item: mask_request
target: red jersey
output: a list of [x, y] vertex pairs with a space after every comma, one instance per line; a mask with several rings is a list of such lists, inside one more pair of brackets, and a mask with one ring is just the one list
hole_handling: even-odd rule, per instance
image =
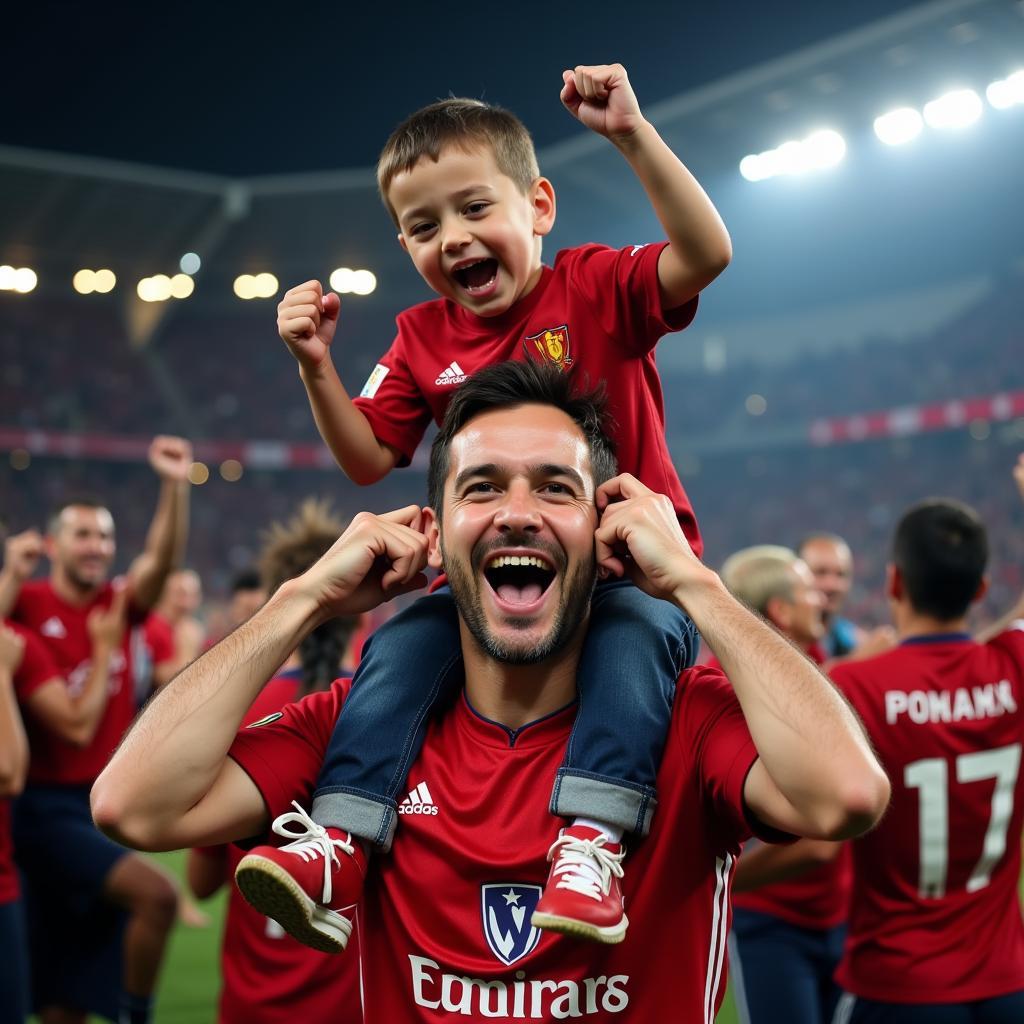
[[[359, 953], [358, 930], [354, 930], [343, 957], [314, 951], [286, 934], [274, 921], [263, 916], [244, 900], [236, 886], [231, 883], [222, 947], [221, 968], [223, 983], [219, 1006], [218, 1024], [326, 1024], [355, 1024], [362, 1021], [358, 971]], [[267, 683], [242, 722], [246, 726], [276, 712], [295, 699], [300, 674], [285, 671]], [[233, 844], [200, 849], [202, 855], [218, 859], [224, 864], [225, 877], [231, 879], [244, 852]]]
[[[428, 725], [424, 745], [409, 774], [410, 793], [392, 851], [373, 858], [359, 913], [365, 1021], [369, 1024], [419, 1021], [581, 1017], [591, 1021], [611, 1021], [626, 1010], [628, 1020], [711, 1024], [725, 988], [725, 955], [732, 873], [741, 842], [750, 832], [741, 793], [757, 754], [734, 694], [720, 672], [691, 668], [680, 676], [671, 728], [658, 779], [659, 807], [650, 836], [630, 852], [624, 883], [631, 930], [622, 945], [597, 945], [531, 928], [530, 919], [548, 874], [547, 852], [558, 830], [548, 810], [548, 795], [576, 716], [576, 703], [514, 731], [476, 714], [464, 696]], [[309, 798], [349, 682], [343, 681], [286, 709], [280, 720], [241, 731], [230, 752], [257, 785], [272, 817]]]
[[[22, 659], [14, 678], [14, 691], [17, 701], [23, 705], [38, 688], [49, 681], [60, 679], [59, 674], [41, 640], [28, 630], [12, 622], [5, 622], [9, 627], [22, 636], [25, 642]], [[18, 877], [14, 865], [10, 821], [10, 799], [0, 799], [0, 905], [18, 899], [19, 892]]]
[[1024, 778], [1020, 773], [1024, 712], [1024, 621], [982, 646], [964, 634], [912, 638], [882, 656], [835, 667], [833, 677], [863, 720], [892, 785], [892, 804], [878, 828], [853, 842], [854, 884], [848, 944], [836, 978], [845, 989], [864, 998], [895, 1003], [942, 1003], [981, 1000], [1024, 989], [1024, 926], [1018, 894], [1024, 814]]
[[438, 299], [413, 307], [397, 316], [398, 335], [373, 372], [355, 403], [368, 420], [376, 437], [399, 451], [402, 465], [408, 464], [431, 418], [440, 424], [455, 387], [479, 369], [508, 360], [554, 362], [585, 387], [606, 386], [620, 471], [632, 473], [653, 490], [671, 497], [691, 546], [699, 557], [703, 547], [692, 508], [676, 472], [666, 442], [662, 388], [652, 350], [662, 335], [688, 327], [696, 312], [697, 298], [674, 310], [662, 311], [656, 267], [665, 243], [615, 249], [592, 244], [559, 252], [553, 268], [544, 267], [538, 284], [503, 315], [483, 318], [446, 299]]
[[[112, 655], [108, 684], [109, 694], [107, 706], [92, 742], [86, 748], [79, 748], [28, 720], [31, 750], [29, 782], [86, 785], [95, 781], [133, 719], [136, 709], [132, 650], [132, 629], [126, 629], [122, 647]], [[88, 614], [96, 607], [109, 608], [114, 595], [113, 584], [106, 583], [96, 596], [82, 607], [69, 604], [56, 593], [49, 581], [30, 581], [22, 587], [11, 617], [40, 636], [65, 683], [73, 694], [79, 692], [87, 680], [91, 667], [91, 643], [87, 626]], [[129, 625], [140, 623], [145, 614], [129, 604]]]

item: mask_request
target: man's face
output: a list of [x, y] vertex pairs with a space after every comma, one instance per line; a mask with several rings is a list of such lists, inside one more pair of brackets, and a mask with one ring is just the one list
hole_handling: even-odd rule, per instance
[[815, 582], [823, 597], [826, 617], [830, 618], [838, 614], [844, 603], [852, 582], [852, 557], [847, 544], [826, 538], [814, 538], [806, 543], [801, 550], [801, 556], [813, 574]]
[[181, 570], [170, 575], [165, 586], [165, 598], [168, 609], [175, 618], [191, 616], [195, 614], [202, 602], [202, 590], [200, 578], [193, 570]]
[[72, 505], [62, 511], [55, 530], [49, 538], [49, 556], [52, 564], [76, 587], [83, 590], [92, 590], [102, 585], [106, 580], [116, 552], [113, 518], [107, 509]]
[[793, 599], [788, 604], [787, 621], [784, 626], [784, 632], [799, 646], [805, 649], [823, 637], [825, 632], [823, 611], [824, 601], [822, 594], [809, 567], [802, 561], [796, 561], [790, 568]]
[[[387, 191], [401, 231], [399, 239], [421, 276], [436, 293], [483, 317], [501, 315], [535, 284], [541, 272], [539, 238], [550, 229], [554, 211], [553, 193], [542, 195], [540, 211], [534, 200], [537, 189], [550, 191], [550, 185], [542, 178], [525, 194], [497, 166], [492, 150], [486, 146], [475, 146], [467, 150], [451, 146], [443, 149], [437, 162], [423, 156], [410, 170], [396, 174]], [[550, 223], [546, 203], [550, 197]]]
[[543, 405], [526, 405], [478, 415], [452, 441], [439, 540], [431, 550], [432, 565], [443, 565], [463, 619], [480, 648], [497, 660], [520, 665], [538, 662], [567, 645], [585, 620], [595, 580], [594, 536], [597, 520], [588, 446], [577, 425], [559, 409]]

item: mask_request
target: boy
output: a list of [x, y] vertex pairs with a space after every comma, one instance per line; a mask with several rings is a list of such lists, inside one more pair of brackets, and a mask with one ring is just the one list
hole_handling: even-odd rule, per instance
[[[556, 362], [564, 371], [607, 384], [621, 468], [671, 498], [696, 554], [702, 549], [692, 508], [673, 469], [665, 441], [662, 392], [652, 354], [658, 338], [691, 322], [698, 294], [731, 259], [730, 239], [709, 198], [642, 115], [623, 67], [609, 64], [563, 71], [562, 104], [586, 126], [612, 140], [635, 170], [669, 239], [666, 244], [613, 250], [593, 244], [560, 253], [551, 269], [541, 263], [541, 241], [555, 223], [555, 190], [539, 173], [529, 134], [514, 115], [472, 100], [445, 100], [417, 112], [392, 133], [377, 167], [380, 192], [417, 271], [441, 298], [400, 314], [398, 336], [355, 401], [349, 400], [329, 356], [341, 301], [313, 281], [288, 291], [279, 307], [279, 332], [297, 359], [320, 432], [348, 477], [366, 485], [409, 461], [431, 417], [439, 422], [455, 387], [480, 367], [512, 358]], [[280, 850], [261, 846], [241, 862], [237, 878], [247, 898], [303, 941], [330, 952], [343, 950], [366, 868], [363, 840], [388, 849], [398, 813], [425, 813], [431, 800], [421, 784], [395, 807], [433, 705], [458, 690], [460, 636], [452, 598], [445, 587], [422, 599], [373, 635], [332, 740], [304, 834]], [[620, 579], [598, 585], [580, 676], [582, 694], [575, 726], [551, 801], [551, 812], [572, 821], [552, 846], [550, 880], [532, 918], [533, 925], [610, 943], [622, 941], [627, 925], [621, 899], [623, 832], [647, 833], [655, 802], [654, 781], [670, 718], [675, 679], [697, 649], [693, 625], [684, 614]], [[551, 582], [559, 553], [537, 550], [529, 517], [509, 517], [503, 549], [486, 551], [489, 598], [509, 623], [529, 613]], [[403, 681], [396, 668], [411, 661], [421, 667], [418, 679]], [[481, 485], [469, 484], [459, 502], [470, 509]], [[572, 494], [551, 494], [551, 501], [574, 501]]]

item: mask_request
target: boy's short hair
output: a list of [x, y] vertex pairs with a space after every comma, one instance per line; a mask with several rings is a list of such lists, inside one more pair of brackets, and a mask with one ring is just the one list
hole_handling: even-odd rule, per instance
[[776, 597], [792, 603], [794, 596], [792, 567], [799, 559], [795, 552], [785, 547], [765, 544], [742, 549], [729, 557], [722, 566], [721, 577], [726, 587], [739, 601], [759, 614], [764, 615], [771, 600]]
[[561, 410], [578, 426], [588, 445], [591, 471], [595, 488], [617, 474], [617, 466], [614, 445], [607, 431], [606, 398], [603, 386], [588, 392], [577, 391], [569, 376], [550, 363], [507, 361], [482, 368], [456, 389], [431, 448], [428, 476], [428, 503], [440, 521], [442, 517], [443, 493], [450, 466], [450, 447], [454, 438], [467, 423], [482, 413], [529, 404], [551, 405]]
[[941, 622], [953, 621], [965, 615], [982, 582], [988, 558], [987, 530], [976, 512], [967, 505], [948, 499], [929, 499], [910, 508], [901, 519], [894, 534], [892, 560], [902, 577], [910, 604], [916, 612], [930, 616]]
[[436, 163], [446, 145], [465, 149], [481, 144], [490, 147], [499, 170], [513, 181], [524, 194], [540, 173], [531, 136], [519, 118], [508, 110], [473, 99], [450, 98], [436, 102], [413, 113], [392, 132], [382, 151], [378, 162], [377, 179], [381, 198], [396, 224], [397, 219], [387, 193], [394, 176], [412, 169], [421, 157], [427, 156]]

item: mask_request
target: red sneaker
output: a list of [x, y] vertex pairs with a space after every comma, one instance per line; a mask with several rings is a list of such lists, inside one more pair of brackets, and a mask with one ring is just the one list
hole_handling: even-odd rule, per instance
[[[298, 804], [293, 802], [297, 810], [280, 815], [273, 823], [273, 831], [294, 841], [279, 848], [267, 845], [256, 847], [240, 861], [235, 873], [236, 883], [244, 898], [261, 913], [273, 919], [295, 938], [309, 947], [325, 952], [336, 953], [344, 950], [351, 932], [354, 913], [362, 892], [366, 869], [366, 858], [358, 842], [349, 834], [334, 828], [326, 828], [314, 822]], [[294, 824], [300, 825], [301, 831], [287, 827]]]
[[628, 924], [625, 914], [620, 880], [624, 873], [621, 863], [626, 854], [623, 845], [610, 842], [604, 833], [586, 826], [578, 825], [563, 829], [547, 854], [552, 866], [544, 892], [535, 909], [531, 920], [534, 927], [610, 944], [623, 941]]

